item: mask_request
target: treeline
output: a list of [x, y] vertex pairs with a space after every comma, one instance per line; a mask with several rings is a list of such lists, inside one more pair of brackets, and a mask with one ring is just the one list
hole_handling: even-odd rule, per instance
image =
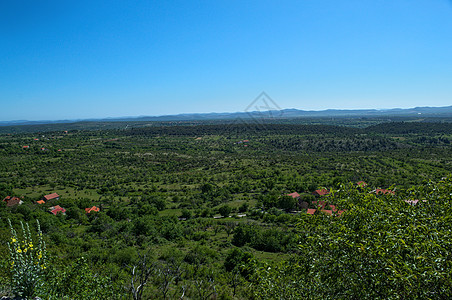
[[221, 135], [232, 137], [238, 137], [257, 134], [261, 136], [270, 135], [301, 135], [324, 134], [347, 135], [358, 133], [360, 133], [359, 129], [328, 125], [306, 125], [272, 124], [268, 123], [257, 124], [251, 121], [250, 123], [236, 124], [201, 125], [193, 126], [174, 126], [135, 128], [125, 132], [128, 135], [140, 135], [149, 136], [162, 135], [185, 136]]
[[434, 123], [436, 122], [387, 122], [376, 125], [373, 125], [368, 127], [363, 130], [367, 133], [390, 134], [410, 134], [427, 135], [436, 134], [434, 135], [443, 134], [452, 134], [452, 123], [450, 122]]

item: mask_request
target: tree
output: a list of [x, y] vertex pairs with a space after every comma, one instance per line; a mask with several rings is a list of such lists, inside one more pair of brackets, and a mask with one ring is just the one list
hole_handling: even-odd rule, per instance
[[249, 208], [249, 204], [245, 202], [245, 203], [242, 204], [239, 208], [239, 212], [242, 213], [247, 212]]
[[134, 300], [141, 300], [143, 295], [144, 289], [150, 278], [154, 270], [154, 267], [149, 258], [148, 253], [143, 255], [139, 255], [139, 259], [138, 263], [132, 266], [131, 268], [130, 291]]
[[220, 207], [219, 210], [220, 215], [226, 218], [227, 216], [228, 218], [230, 214], [232, 210], [232, 208], [231, 207], [227, 205], [224, 205]]
[[239, 248], [235, 248], [229, 251], [224, 263], [224, 266], [227, 272], [232, 272], [235, 270], [239, 272], [243, 277], [248, 278], [253, 272], [252, 259], [253, 261], [254, 257], [251, 253], [243, 251]]
[[232, 245], [233, 244], [239, 247], [243, 246], [248, 243], [253, 243], [256, 239], [260, 239], [260, 235], [261, 235], [260, 231], [256, 226], [249, 224], [241, 224], [234, 229], [234, 233], [232, 241]]
[[231, 233], [232, 233], [237, 226], [237, 222], [225, 222], [223, 226], [224, 226], [224, 229], [227, 234], [228, 238], [229, 237]]
[[295, 208], [296, 203], [296, 199], [290, 196], [285, 195], [280, 197], [278, 203], [278, 207], [287, 211], [289, 211]]
[[184, 218], [188, 220], [189, 219], [193, 216], [192, 215], [191, 211], [187, 209], [183, 209], [182, 211], [181, 218]]

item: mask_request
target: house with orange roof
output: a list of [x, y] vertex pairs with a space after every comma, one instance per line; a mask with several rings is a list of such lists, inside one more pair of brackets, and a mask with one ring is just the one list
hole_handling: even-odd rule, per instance
[[338, 217], [339, 217], [343, 214], [342, 213], [346, 211], [347, 210], [339, 210], [338, 212], [336, 206], [332, 205], [330, 205], [331, 210], [325, 209], [323, 208], [325, 207], [321, 207], [318, 209], [307, 209], [307, 214], [313, 215], [318, 211], [319, 211], [327, 215], [333, 216], [333, 212], [335, 213], [334, 215]]
[[42, 199], [43, 200], [47, 202], [47, 201], [52, 200], [58, 200], [60, 196], [56, 193], [52, 193], [52, 194], [45, 195]]
[[320, 206], [322, 210], [323, 208], [324, 210], [326, 203], [326, 202], [321, 200], [319, 201], [312, 201], [312, 204], [317, 207]]
[[98, 207], [94, 206], [90, 208], [85, 208], [85, 211], [87, 214], [93, 212], [93, 211], [95, 212], [99, 212], [100, 210]]
[[333, 211], [332, 213], [332, 210], [321, 210], [321, 212], [329, 215], [332, 215]]
[[313, 193], [313, 195], [318, 196], [324, 196], [329, 194], [329, 191], [326, 189], [317, 189], [319, 190], [315, 190]]
[[300, 196], [297, 192], [293, 192], [293, 193], [288, 194], [285, 196], [289, 196], [295, 199], [300, 197]]
[[357, 186], [360, 187], [366, 187], [367, 185], [367, 183], [363, 181], [359, 181], [358, 183], [357, 181]]
[[384, 189], [376, 189], [375, 192], [378, 195], [383, 195], [390, 194], [395, 195], [395, 191]]

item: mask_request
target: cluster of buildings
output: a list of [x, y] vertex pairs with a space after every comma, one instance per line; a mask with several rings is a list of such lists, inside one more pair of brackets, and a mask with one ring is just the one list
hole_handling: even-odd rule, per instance
[[[296, 192], [285, 194], [297, 200], [301, 209], [306, 209], [307, 214], [313, 215], [317, 212], [326, 213], [324, 214], [333, 215], [334, 212], [336, 216], [341, 216], [342, 213], [347, 210], [337, 210], [336, 205], [330, 204], [324, 200], [320, 200], [312, 201], [311, 207], [313, 206], [316, 208], [309, 208], [309, 203], [300, 200], [300, 194]], [[371, 191], [378, 195], [395, 195], [395, 191], [386, 189], [379, 189], [381, 188]], [[326, 189], [318, 189], [311, 193], [317, 197], [324, 197], [328, 195], [330, 191]], [[363, 181], [360, 181], [355, 184], [360, 188], [363, 188], [367, 186], [367, 183]], [[414, 205], [419, 201], [417, 200], [405, 200], [408, 204]]]
[[[8, 196], [3, 199], [3, 202], [6, 202], [6, 206], [8, 207], [12, 207], [14, 206], [23, 204], [23, 198], [21, 198], [14, 196]], [[53, 200], [59, 200], [60, 196], [56, 193], [52, 193], [42, 197], [40, 200], [36, 201], [36, 203], [40, 205], [48, 203]], [[64, 208], [59, 205], [56, 205], [49, 207], [49, 212], [55, 215], [59, 213], [64, 214], [66, 213], [66, 209]], [[89, 208], [85, 208], [85, 213], [88, 214], [94, 211], [95, 212], [99, 212], [101, 208], [94, 206], [93, 206]]]

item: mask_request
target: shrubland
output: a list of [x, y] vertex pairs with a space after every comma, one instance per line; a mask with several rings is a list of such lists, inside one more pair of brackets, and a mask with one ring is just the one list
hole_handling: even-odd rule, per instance
[[[82, 299], [147, 298], [226, 299], [376, 299], [444, 299], [450, 297], [451, 285], [450, 204], [452, 189], [450, 173], [452, 169], [450, 123], [432, 124], [390, 123], [364, 128], [319, 125], [267, 124], [263, 126], [242, 125], [156, 126], [127, 129], [82, 130], [7, 134], [0, 136], [0, 197], [18, 196], [24, 203], [10, 208], [2, 201], [0, 209], [0, 264], [0, 293], [18, 295], [22, 282], [15, 277], [7, 244], [12, 242], [12, 228], [17, 240], [29, 238], [21, 231], [21, 223], [30, 226], [31, 238], [37, 238], [41, 232], [46, 251], [45, 268], [37, 273], [40, 284], [35, 293], [45, 298]], [[61, 199], [36, 204], [43, 195], [57, 192]], [[332, 214], [322, 212], [317, 200], [336, 206]], [[49, 208], [56, 205], [66, 208], [66, 214], [51, 215]], [[326, 188], [330, 193], [322, 198], [312, 194], [316, 189]], [[374, 193], [377, 187], [395, 192], [383, 195]], [[100, 212], [85, 213], [85, 208], [99, 206]], [[296, 199], [286, 195], [294, 192], [300, 193]], [[362, 180], [368, 184], [359, 188], [356, 183]], [[307, 208], [318, 210], [312, 215], [307, 213]]]

